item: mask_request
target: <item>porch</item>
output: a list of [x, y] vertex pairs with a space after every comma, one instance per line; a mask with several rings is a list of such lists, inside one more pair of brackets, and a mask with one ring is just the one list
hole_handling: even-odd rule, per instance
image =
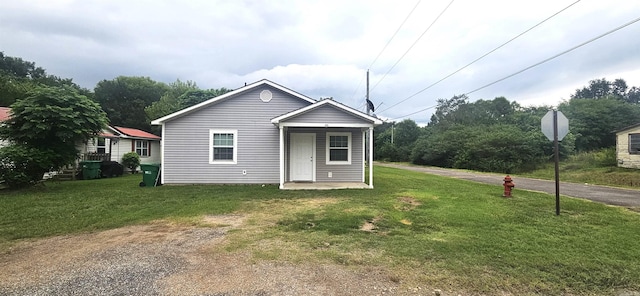
[[81, 160], [84, 161], [110, 161], [111, 159], [111, 153], [106, 153], [88, 152], [90, 153], [85, 153], [81, 155]]
[[365, 189], [370, 188], [368, 184], [364, 183], [356, 182], [286, 182], [281, 189], [288, 190], [321, 190], [344, 189]]

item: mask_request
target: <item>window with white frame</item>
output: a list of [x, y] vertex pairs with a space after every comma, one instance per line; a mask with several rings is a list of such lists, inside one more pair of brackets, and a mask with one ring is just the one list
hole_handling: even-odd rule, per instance
[[237, 130], [210, 130], [210, 145], [209, 162], [212, 164], [216, 164], [220, 163], [225, 164], [237, 164]]
[[337, 165], [342, 164], [346, 165], [351, 164], [351, 150], [352, 144], [351, 137], [351, 133], [347, 132], [330, 132], [327, 133], [326, 146], [326, 164], [331, 165]]
[[640, 134], [629, 134], [629, 153], [632, 154], [640, 154]]
[[146, 157], [150, 156], [150, 152], [149, 141], [145, 140], [135, 140], [135, 152], [142, 157]]

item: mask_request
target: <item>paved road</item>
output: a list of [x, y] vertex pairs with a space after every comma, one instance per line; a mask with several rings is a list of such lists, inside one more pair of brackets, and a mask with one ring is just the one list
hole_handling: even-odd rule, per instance
[[[626, 189], [586, 184], [561, 182], [560, 187], [560, 194], [567, 196], [586, 199], [607, 204], [628, 207], [640, 207], [640, 190]], [[479, 173], [453, 169], [449, 169], [434, 167], [428, 167], [376, 162], [376, 165], [404, 169], [421, 172], [462, 179], [501, 186], [503, 183], [504, 174]], [[555, 181], [518, 177], [513, 179], [517, 189], [522, 189], [543, 192], [555, 195]]]

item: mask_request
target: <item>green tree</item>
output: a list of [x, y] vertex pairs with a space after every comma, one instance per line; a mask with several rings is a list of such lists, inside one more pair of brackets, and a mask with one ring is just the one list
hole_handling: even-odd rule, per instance
[[94, 90], [96, 100], [102, 107], [112, 125], [129, 127], [150, 131], [150, 119], [145, 112], [145, 108], [160, 99], [170, 88], [164, 83], [154, 81], [148, 77], [134, 77], [120, 76], [112, 80], [103, 80], [98, 83]]
[[68, 86], [73, 88], [81, 94], [91, 98], [93, 95], [90, 91], [77, 85], [70, 79], [61, 78], [53, 75], [48, 75], [44, 69], [40, 67], [36, 67], [35, 63], [24, 60], [20, 58], [7, 56], [0, 52], [0, 106], [8, 106], [17, 101], [26, 97], [28, 91], [38, 86]]
[[612, 131], [640, 122], [640, 106], [622, 101], [615, 97], [608, 97], [596, 99], [582, 99], [574, 98], [559, 105], [558, 109], [564, 113], [569, 120], [570, 131], [576, 136], [575, 147], [578, 152], [591, 151], [614, 146], [615, 144], [615, 135]]
[[[67, 86], [60, 87], [38, 87], [29, 92], [26, 98], [18, 101], [11, 105], [11, 117], [0, 126], [0, 138], [7, 140], [10, 146], [0, 148], [2, 171], [6, 179], [6, 173], [27, 176], [29, 184], [41, 179], [44, 173], [50, 169], [56, 169], [74, 162], [78, 153], [76, 147], [78, 143], [86, 142], [99, 133], [106, 124], [106, 116], [97, 103], [78, 93], [77, 89]], [[29, 154], [35, 155], [30, 159]]]
[[224, 94], [232, 90], [224, 88], [204, 90], [198, 89], [194, 82], [190, 87], [185, 87], [175, 88], [177, 91], [169, 91], [163, 95], [159, 101], [155, 102], [150, 106], [145, 109], [147, 116], [152, 119], [156, 119], [180, 110], [197, 104]]
[[189, 81], [183, 82], [178, 79], [174, 82], [168, 85], [168, 90], [161, 96], [159, 100], [146, 107], [144, 110], [148, 118], [152, 120], [165, 116], [181, 109], [181, 104], [177, 98], [181, 96], [187, 92], [193, 90], [199, 90], [195, 82]]
[[590, 99], [613, 98], [631, 103], [639, 103], [640, 96], [638, 88], [634, 87], [629, 89], [625, 79], [616, 79], [612, 82], [611, 82], [604, 78], [600, 79], [596, 79], [589, 81], [589, 85], [575, 91], [575, 93], [571, 95], [571, 99]]

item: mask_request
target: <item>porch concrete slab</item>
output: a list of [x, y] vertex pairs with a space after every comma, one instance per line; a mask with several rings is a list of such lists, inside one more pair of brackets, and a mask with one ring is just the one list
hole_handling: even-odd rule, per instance
[[286, 190], [320, 190], [343, 189], [368, 189], [369, 185], [365, 183], [349, 182], [333, 182], [329, 183], [325, 182], [320, 182], [316, 183], [310, 182], [290, 182], [284, 184], [283, 189]]

